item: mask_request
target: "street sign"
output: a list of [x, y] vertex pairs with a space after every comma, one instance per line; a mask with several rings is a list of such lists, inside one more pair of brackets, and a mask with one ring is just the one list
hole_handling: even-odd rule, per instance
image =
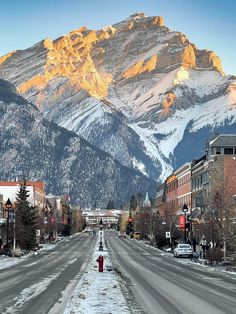
[[15, 220], [15, 213], [13, 212], [9, 212], [9, 221], [12, 222]]
[[166, 232], [166, 238], [170, 238], [170, 232]]

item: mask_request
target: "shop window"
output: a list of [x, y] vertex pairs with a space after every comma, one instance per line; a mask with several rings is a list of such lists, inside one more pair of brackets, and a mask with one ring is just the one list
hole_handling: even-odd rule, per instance
[[224, 153], [225, 155], [229, 154], [229, 155], [233, 154], [233, 148], [224, 148]]

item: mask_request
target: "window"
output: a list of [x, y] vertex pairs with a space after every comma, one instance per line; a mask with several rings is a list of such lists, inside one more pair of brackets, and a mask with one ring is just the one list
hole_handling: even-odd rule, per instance
[[221, 154], [221, 147], [216, 147], [216, 154], [219, 155]]
[[233, 154], [233, 148], [224, 148], [224, 153], [225, 155], [229, 154]]
[[206, 172], [202, 174], [202, 182], [203, 184], [208, 182], [208, 172], [207, 174]]

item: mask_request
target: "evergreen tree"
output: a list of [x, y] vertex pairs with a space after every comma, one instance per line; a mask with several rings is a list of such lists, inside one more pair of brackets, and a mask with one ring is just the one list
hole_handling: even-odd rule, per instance
[[28, 201], [29, 193], [27, 189], [27, 183], [25, 179], [21, 184], [19, 192], [17, 193], [16, 204], [16, 242], [22, 249], [31, 250], [36, 244], [36, 239], [37, 219], [37, 212], [36, 208], [30, 205]]
[[115, 205], [114, 200], [109, 200], [109, 201], [106, 207], [107, 210], [114, 209], [115, 207]]
[[130, 209], [131, 211], [135, 211], [137, 208], [137, 200], [135, 196], [136, 195], [132, 195], [131, 199], [130, 200]]
[[66, 219], [65, 217], [64, 225], [62, 233], [65, 236], [70, 236], [72, 233], [72, 210], [69, 205], [65, 205], [65, 208], [64, 208]]

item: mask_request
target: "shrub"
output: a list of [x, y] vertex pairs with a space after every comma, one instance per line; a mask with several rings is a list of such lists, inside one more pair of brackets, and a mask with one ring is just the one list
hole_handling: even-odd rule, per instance
[[206, 255], [206, 259], [210, 261], [211, 262], [218, 261], [222, 261], [223, 255], [223, 251], [221, 249], [217, 248], [211, 248], [207, 250]]

